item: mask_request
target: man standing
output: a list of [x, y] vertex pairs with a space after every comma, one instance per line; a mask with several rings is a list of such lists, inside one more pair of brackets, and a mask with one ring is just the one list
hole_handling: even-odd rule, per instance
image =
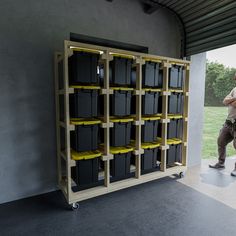
[[[225, 168], [225, 165], [224, 165], [226, 157], [226, 148], [227, 144], [233, 141], [234, 148], [236, 149], [236, 87], [224, 98], [223, 103], [226, 106], [228, 106], [228, 115], [223, 127], [220, 131], [220, 133], [217, 141], [218, 147], [218, 152], [219, 158], [217, 163], [213, 165], [209, 165], [210, 168], [221, 169]], [[236, 177], [236, 164], [235, 162], [235, 167], [233, 171], [232, 170], [231, 175]], [[236, 79], [236, 74], [235, 72], [234, 79], [235, 81]]]

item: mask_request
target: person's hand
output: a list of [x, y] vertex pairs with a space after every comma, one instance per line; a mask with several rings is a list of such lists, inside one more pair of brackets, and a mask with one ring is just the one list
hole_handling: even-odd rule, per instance
[[233, 102], [229, 104], [232, 105], [234, 107], [236, 107], [236, 101]]

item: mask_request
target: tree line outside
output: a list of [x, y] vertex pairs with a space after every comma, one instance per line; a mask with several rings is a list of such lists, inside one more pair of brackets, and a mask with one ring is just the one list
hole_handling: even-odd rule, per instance
[[222, 102], [225, 96], [230, 93], [231, 90], [236, 86], [236, 82], [233, 79], [234, 75], [236, 71], [236, 68], [232, 68], [226, 67], [222, 64], [215, 62], [211, 62], [207, 61], [206, 72], [205, 93], [205, 106], [223, 106]]

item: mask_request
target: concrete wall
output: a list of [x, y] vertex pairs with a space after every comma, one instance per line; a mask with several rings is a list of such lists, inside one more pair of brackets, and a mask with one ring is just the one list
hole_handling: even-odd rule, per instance
[[191, 56], [190, 79], [190, 90], [189, 107], [190, 105], [189, 114], [189, 132], [188, 155], [189, 159], [188, 164], [190, 166], [197, 165], [201, 163], [202, 140], [204, 112], [204, 106], [205, 84], [206, 58], [206, 53], [202, 53]]
[[163, 10], [158, 10], [155, 14], [149, 15], [144, 14], [138, 0], [121, 0], [111, 3], [104, 0], [42, 0], [38, 1], [28, 0], [1, 0], [0, 5], [0, 92], [1, 96], [0, 103], [0, 185], [1, 192], [0, 197], [0, 203], [50, 191], [56, 189], [56, 157], [54, 92], [53, 73], [53, 52], [61, 50], [63, 41], [69, 38], [69, 33], [73, 32], [98, 37], [146, 46], [150, 48], [150, 53], [174, 57], [179, 57], [180, 45], [180, 35], [175, 18]]

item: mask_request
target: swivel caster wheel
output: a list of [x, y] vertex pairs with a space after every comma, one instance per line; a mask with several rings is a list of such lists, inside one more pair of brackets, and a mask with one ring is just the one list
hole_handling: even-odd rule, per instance
[[79, 203], [76, 202], [76, 203], [71, 204], [71, 210], [75, 211], [75, 210], [79, 209]]
[[184, 178], [185, 176], [185, 172], [180, 172], [179, 174], [179, 178]]

